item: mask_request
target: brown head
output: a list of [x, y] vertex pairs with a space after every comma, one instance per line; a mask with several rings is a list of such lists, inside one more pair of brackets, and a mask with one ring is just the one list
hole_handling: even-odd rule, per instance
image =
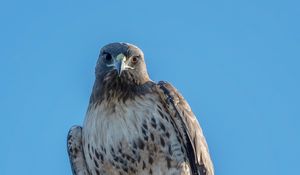
[[112, 43], [103, 47], [100, 52], [95, 71], [96, 79], [91, 97], [91, 101], [100, 101], [100, 102], [104, 99], [112, 100], [116, 99], [120, 100], [121, 99], [124, 101], [134, 94], [139, 92], [142, 87], [150, 81], [147, 71], [143, 52], [137, 47], [131, 44], [125, 43]]

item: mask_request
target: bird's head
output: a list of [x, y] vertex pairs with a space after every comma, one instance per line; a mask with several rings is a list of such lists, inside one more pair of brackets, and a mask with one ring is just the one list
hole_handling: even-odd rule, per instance
[[99, 57], [97, 62], [96, 69], [96, 78], [102, 81], [106, 81], [107, 83], [117, 81], [127, 84], [140, 85], [150, 80], [147, 71], [144, 59], [144, 55], [142, 51], [137, 47], [131, 44], [125, 43], [112, 43], [107, 45], [106, 45], [101, 49]]

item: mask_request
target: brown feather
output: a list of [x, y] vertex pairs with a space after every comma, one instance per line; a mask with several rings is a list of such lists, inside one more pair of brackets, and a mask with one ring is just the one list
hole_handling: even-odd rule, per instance
[[[208, 147], [204, 136], [201, 128], [197, 120], [190, 107], [186, 101], [180, 93], [171, 84], [164, 82], [159, 82], [157, 88], [157, 92], [159, 93], [163, 103], [171, 115], [172, 118], [175, 122], [181, 135], [185, 141], [186, 147], [189, 141], [192, 145], [192, 150], [190, 150], [195, 158], [198, 169], [198, 172], [202, 175], [213, 175], [214, 173], [213, 165], [210, 157]], [[195, 159], [189, 158], [190, 161]]]

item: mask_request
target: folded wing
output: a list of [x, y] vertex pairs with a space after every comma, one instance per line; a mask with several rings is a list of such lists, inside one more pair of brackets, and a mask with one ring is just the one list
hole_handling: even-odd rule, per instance
[[157, 89], [162, 101], [170, 114], [173, 121], [174, 121], [176, 129], [179, 131], [180, 135], [185, 142], [184, 146], [187, 152], [187, 157], [190, 163], [190, 167], [195, 175], [214, 175], [214, 171], [207, 144], [201, 128], [197, 120], [190, 107], [186, 101], [183, 97], [171, 84], [162, 81], [157, 84]]
[[82, 146], [82, 127], [78, 126], [73, 126], [69, 131], [67, 139], [67, 148], [70, 161], [73, 174], [74, 175], [89, 175], [88, 169], [87, 168], [85, 159]]

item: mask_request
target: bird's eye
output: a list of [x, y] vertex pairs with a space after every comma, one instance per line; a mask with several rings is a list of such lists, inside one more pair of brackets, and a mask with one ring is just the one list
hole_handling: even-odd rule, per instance
[[134, 65], [135, 64], [138, 62], [139, 58], [139, 56], [135, 56], [133, 57], [132, 57], [131, 61]]
[[106, 62], [110, 62], [112, 59], [112, 58], [111, 54], [107, 53], [102, 54], [104, 55], [104, 59]]

